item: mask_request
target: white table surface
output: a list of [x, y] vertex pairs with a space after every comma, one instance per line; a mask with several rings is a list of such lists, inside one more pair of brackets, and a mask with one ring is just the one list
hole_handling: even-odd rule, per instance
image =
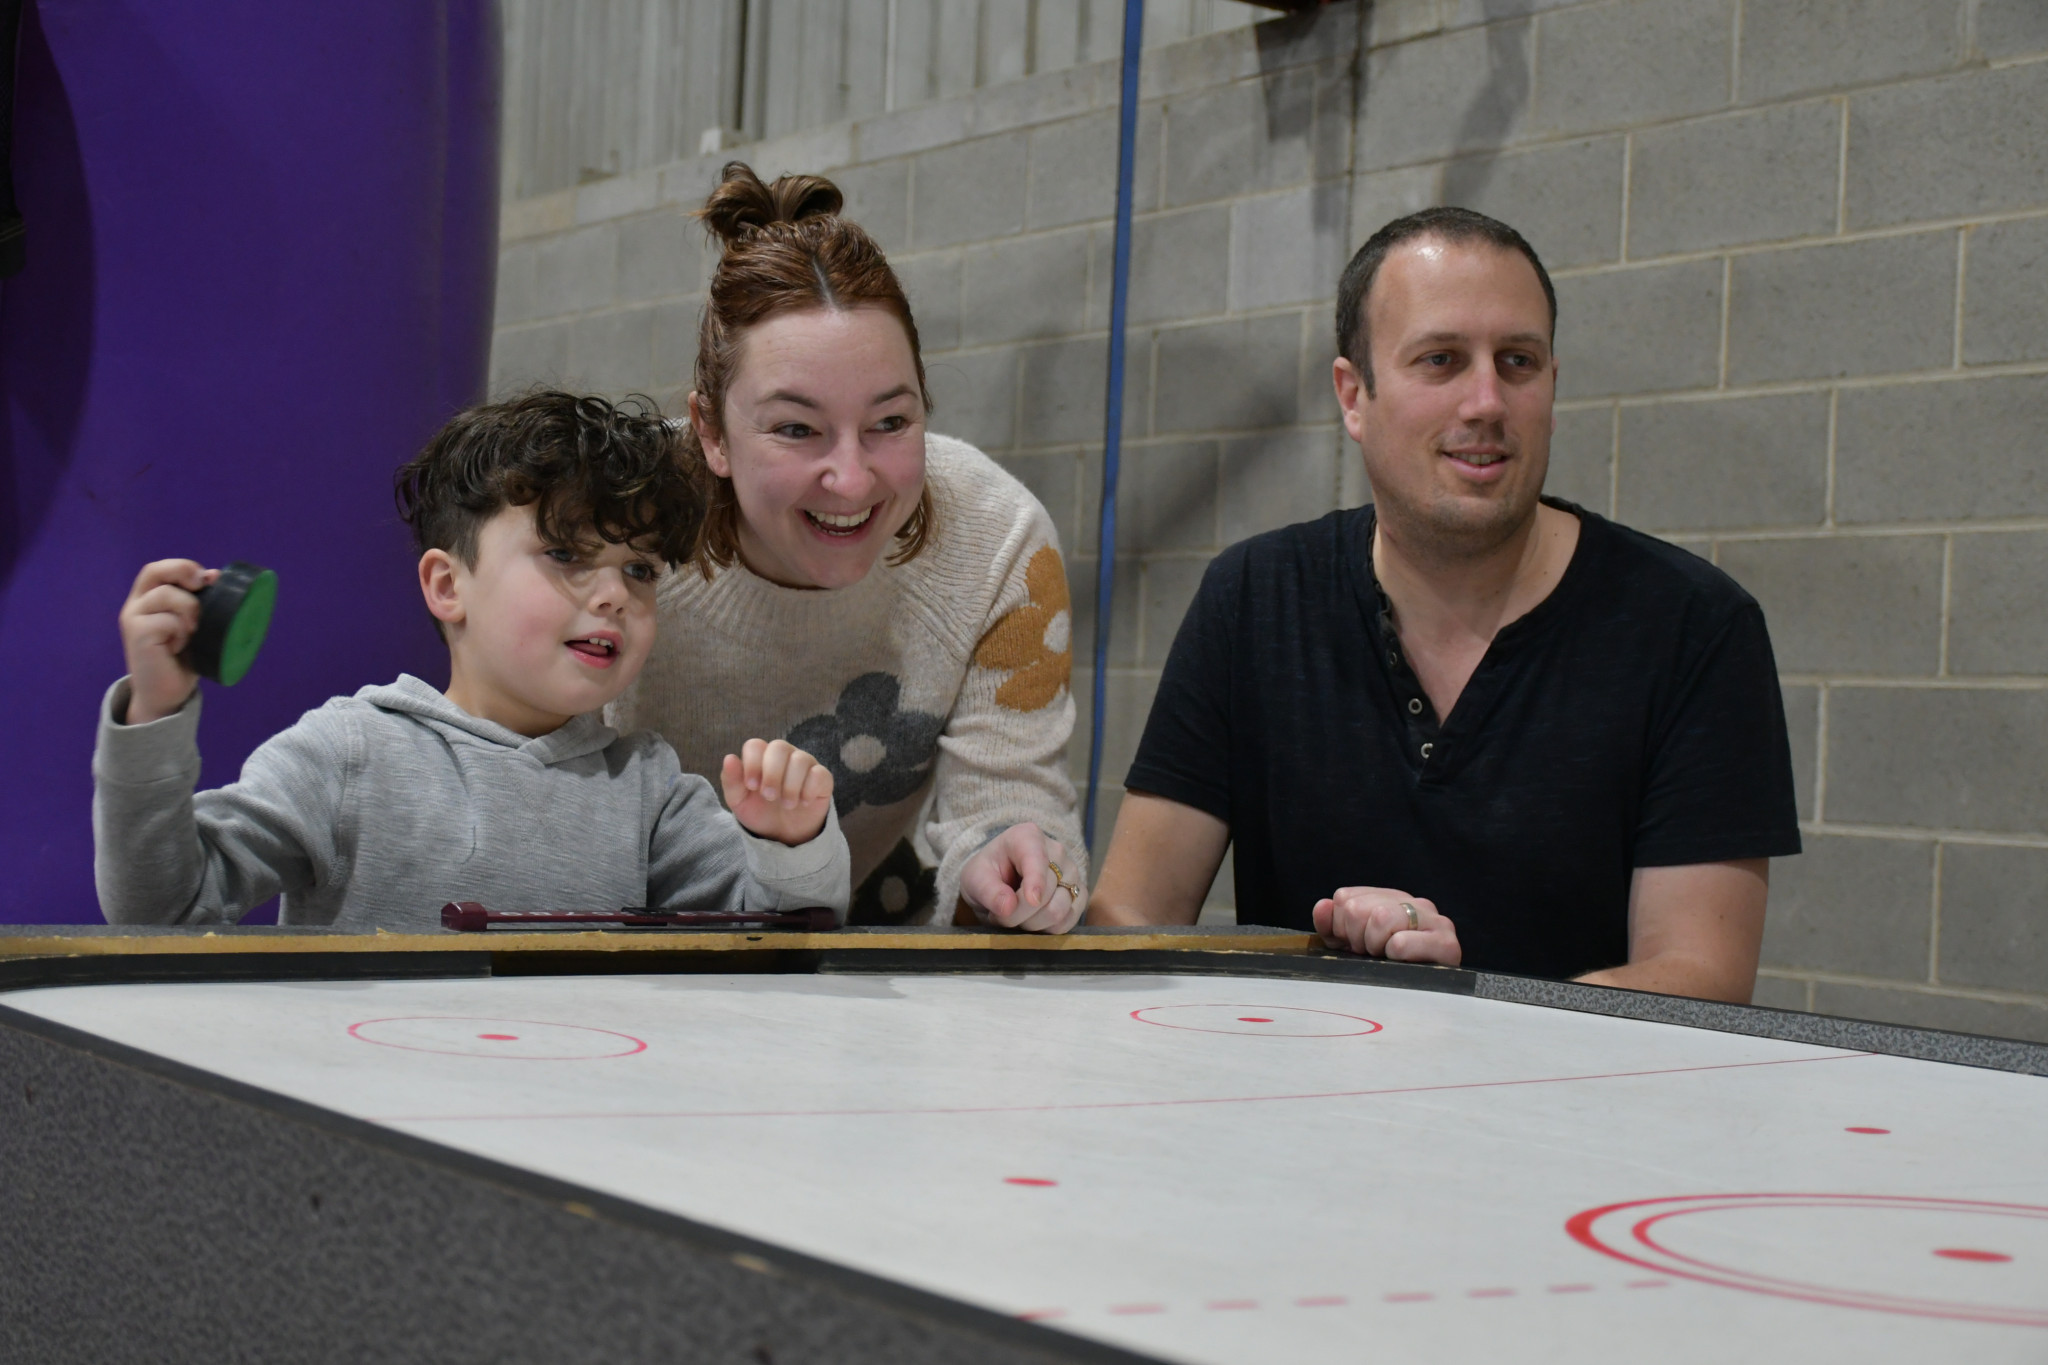
[[753, 974], [44, 988], [0, 994], [1, 1004], [343, 1113], [973, 1303], [1167, 1358], [1192, 1362], [1527, 1361], [2048, 1361], [2048, 1079], [1562, 1011], [1333, 981], [1161, 976], [826, 976]]

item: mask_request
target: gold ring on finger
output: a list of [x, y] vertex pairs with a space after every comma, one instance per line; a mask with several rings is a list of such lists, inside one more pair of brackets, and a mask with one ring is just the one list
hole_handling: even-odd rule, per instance
[[1065, 890], [1073, 901], [1078, 905], [1079, 888], [1063, 879], [1065, 875], [1059, 864], [1048, 859], [1048, 867], [1054, 878], [1057, 890]]

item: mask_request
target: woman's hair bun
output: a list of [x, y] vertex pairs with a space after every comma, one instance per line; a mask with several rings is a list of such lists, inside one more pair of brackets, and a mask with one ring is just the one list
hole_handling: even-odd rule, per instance
[[720, 182], [697, 215], [728, 248], [777, 223], [796, 223], [809, 218], [839, 214], [845, 198], [834, 182], [816, 175], [784, 175], [765, 185], [750, 166], [736, 160], [723, 166]]

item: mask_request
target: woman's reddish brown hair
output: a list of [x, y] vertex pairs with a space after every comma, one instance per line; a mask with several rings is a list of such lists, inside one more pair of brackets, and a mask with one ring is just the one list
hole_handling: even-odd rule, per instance
[[[927, 411], [931, 407], [916, 327], [903, 289], [878, 246], [860, 227], [840, 216], [844, 195], [832, 182], [819, 176], [785, 175], [765, 185], [747, 164], [735, 161], [722, 168], [721, 182], [696, 214], [723, 245], [701, 322], [693, 384], [700, 411], [716, 431], [722, 432], [725, 400], [738, 366], [740, 347], [748, 328], [785, 312], [877, 306], [889, 310], [903, 325], [914, 357], [920, 396]], [[739, 511], [731, 480], [711, 472], [694, 425], [683, 434], [683, 457], [690, 473], [710, 490], [696, 561], [704, 576], [737, 562]], [[908, 562], [923, 550], [934, 530], [934, 507], [928, 484], [913, 514], [896, 535], [899, 544], [887, 560], [892, 565]]]

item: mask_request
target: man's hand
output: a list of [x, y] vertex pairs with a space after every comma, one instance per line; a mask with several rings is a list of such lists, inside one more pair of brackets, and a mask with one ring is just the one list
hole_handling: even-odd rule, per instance
[[767, 742], [757, 738], [746, 741], [739, 756], [725, 755], [721, 771], [725, 802], [743, 827], [760, 837], [795, 846], [808, 842], [823, 830], [834, 787], [833, 775], [808, 753], [781, 740]]
[[1432, 901], [1394, 889], [1366, 887], [1342, 888], [1312, 907], [1313, 925], [1328, 946], [1368, 956], [1383, 956], [1390, 960], [1457, 966], [1461, 961], [1461, 949], [1453, 922], [1438, 912]]
[[130, 684], [130, 696], [123, 724], [142, 724], [176, 713], [190, 697], [197, 686], [198, 675], [179, 657], [198, 625], [200, 606], [195, 593], [218, 578], [220, 571], [207, 569], [188, 559], [154, 561], [141, 570], [118, 616]]
[[[1074, 926], [1085, 908], [1087, 893], [1074, 876], [1075, 867], [1059, 842], [1046, 838], [1035, 824], [1027, 822], [1010, 826], [971, 857], [961, 872], [960, 897], [998, 926], [1036, 932], [1065, 933]], [[1053, 864], [1057, 864], [1062, 874], [1056, 881]], [[1062, 881], [1077, 888], [1071, 895]]]

